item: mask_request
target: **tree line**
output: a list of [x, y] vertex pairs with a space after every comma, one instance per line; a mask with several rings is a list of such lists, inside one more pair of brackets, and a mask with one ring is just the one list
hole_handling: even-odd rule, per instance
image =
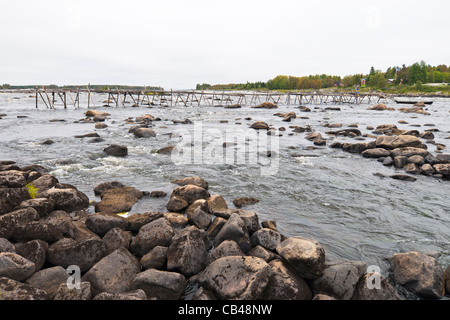
[[450, 81], [450, 66], [443, 64], [436, 66], [427, 65], [425, 61], [420, 61], [408, 66], [405, 65], [389, 67], [385, 72], [376, 69], [372, 66], [368, 74], [358, 74], [348, 75], [343, 77], [324, 74], [318, 75], [312, 75], [300, 77], [283, 75], [279, 75], [265, 82], [248, 82], [244, 84], [218, 84], [212, 85], [205, 83], [196, 85], [196, 90], [256, 90], [260, 89], [271, 90], [292, 90], [315, 89], [338, 87], [348, 88], [353, 87], [368, 87], [380, 89], [385, 88], [390, 85], [413, 85], [420, 86], [427, 83], [444, 83], [448, 84]]

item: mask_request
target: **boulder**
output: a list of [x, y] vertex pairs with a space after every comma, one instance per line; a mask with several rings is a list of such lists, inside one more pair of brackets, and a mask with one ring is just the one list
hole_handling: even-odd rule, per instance
[[212, 219], [211, 215], [207, 212], [203, 210], [202, 209], [201, 207], [197, 207], [196, 209], [188, 211], [187, 212], [188, 221], [195, 226], [200, 229], [207, 229], [211, 223]]
[[132, 282], [139, 272], [141, 267], [139, 262], [125, 247], [121, 247], [103, 258], [99, 261], [82, 277], [82, 281], [86, 281], [91, 283], [93, 295], [95, 295], [102, 292], [119, 293], [130, 291]]
[[27, 183], [26, 178], [26, 173], [18, 170], [9, 170], [7, 171], [0, 171], [0, 187], [17, 188], [25, 187]]
[[247, 205], [252, 205], [258, 203], [259, 201], [258, 199], [250, 197], [240, 197], [233, 200], [233, 204], [238, 208], [240, 208]]
[[127, 212], [131, 210], [133, 206], [136, 202], [143, 197], [143, 193], [137, 189], [133, 187], [125, 187], [121, 188], [117, 188], [104, 191], [101, 195], [101, 201], [95, 205], [95, 212], [118, 213]]
[[277, 252], [288, 265], [301, 277], [305, 279], [316, 279], [323, 276], [325, 267], [325, 252], [320, 243], [315, 240], [300, 236], [297, 236], [288, 238], [279, 244], [276, 249]]
[[278, 232], [271, 229], [265, 228], [263, 228], [253, 233], [250, 239], [252, 246], [256, 247], [257, 246], [259, 245], [271, 251], [275, 251], [278, 245], [280, 244], [281, 240], [281, 234]]
[[366, 274], [362, 276], [355, 288], [354, 293], [352, 300], [377, 300], [381, 301], [394, 300], [401, 300], [401, 298], [393, 286], [380, 274], [375, 272], [371, 272]]
[[176, 146], [166, 146], [168, 147], [164, 147], [157, 150], [156, 153], [164, 155], [172, 155], [173, 150], [176, 149]]
[[164, 213], [164, 217], [169, 221], [173, 228], [179, 228], [177, 229], [184, 228], [188, 223], [188, 218], [183, 214], [175, 212], [167, 212], [169, 213]]
[[323, 276], [314, 280], [312, 286], [314, 295], [321, 294], [331, 296], [339, 300], [350, 300], [352, 297], [357, 284], [366, 270], [366, 263], [361, 261], [346, 261], [342, 262], [334, 263], [326, 265]]
[[418, 147], [422, 146], [422, 142], [417, 137], [410, 135], [399, 135], [397, 136], [381, 136], [377, 138], [375, 143], [377, 148], [392, 149], [407, 147]]
[[368, 108], [368, 110], [384, 111], [389, 110], [395, 110], [395, 108], [388, 108], [385, 104], [381, 103], [378, 104]]
[[20, 188], [4, 188], [0, 187], [0, 215], [8, 213], [12, 211], [24, 201], [30, 199], [30, 193], [26, 187]]
[[209, 192], [205, 190], [207, 189], [190, 184], [187, 185], [178, 187], [174, 189], [171, 195], [171, 197], [175, 196], [180, 198], [184, 200], [189, 204], [191, 204], [197, 200], [202, 199], [208, 199], [210, 196]]
[[0, 277], [6, 277], [18, 281], [23, 281], [32, 275], [35, 271], [35, 264], [27, 259], [15, 253], [9, 252], [2, 252], [0, 255]]
[[27, 284], [11, 279], [4, 277], [0, 277], [0, 291], [1, 293], [0, 300], [49, 300], [50, 298], [48, 294], [44, 291], [33, 287]]
[[66, 283], [64, 283], [60, 284], [60, 285], [56, 291], [55, 295], [54, 300], [67, 300], [72, 301], [87, 300], [91, 300], [92, 298], [92, 293], [91, 284], [88, 282], [81, 282], [80, 285], [80, 289], [74, 288], [69, 288]]
[[132, 290], [142, 289], [146, 293], [147, 297], [154, 297], [158, 300], [177, 300], [181, 298], [186, 286], [186, 278], [181, 274], [175, 272], [161, 271], [154, 269], [149, 269], [138, 274], [133, 281], [132, 286]]
[[253, 123], [250, 127], [251, 128], [258, 130], [262, 129], [263, 130], [267, 130], [269, 129], [269, 125], [265, 122], [261, 121], [257, 121]]
[[50, 299], [53, 299], [58, 289], [61, 284], [66, 284], [69, 275], [63, 267], [59, 266], [53, 267], [41, 270], [35, 273], [29, 278], [26, 281], [27, 284], [38, 289], [45, 291], [50, 297]]
[[372, 147], [371, 146], [369, 143], [343, 143], [342, 146], [342, 150], [347, 152], [354, 153], [360, 153]]
[[141, 300], [148, 300], [146, 295], [144, 291], [140, 289], [136, 290], [124, 293], [113, 293], [103, 292], [97, 295], [92, 300], [99, 301], [97, 300], [117, 301]]
[[211, 291], [207, 290], [202, 287], [200, 287], [195, 293], [192, 297], [192, 300], [196, 301], [200, 300], [200, 301], [204, 300], [206, 301], [213, 300], [217, 300], [217, 299]]
[[177, 196], [171, 196], [167, 204], [166, 205], [166, 209], [171, 212], [180, 212], [187, 208], [189, 205], [189, 203], [183, 199]]
[[185, 276], [189, 277], [198, 273], [203, 269], [203, 265], [206, 259], [207, 253], [205, 244], [201, 233], [198, 228], [194, 226], [187, 227], [173, 237], [172, 242], [167, 251], [167, 269], [170, 271], [175, 271], [179, 272]]
[[441, 174], [446, 176], [450, 176], [450, 164], [448, 163], [446, 164], [435, 164], [433, 167], [435, 171], [437, 174]]
[[105, 244], [101, 239], [93, 238], [86, 239], [77, 241], [69, 238], [65, 238], [56, 242], [49, 246], [47, 254], [47, 261], [54, 265], [59, 265], [66, 268], [72, 265], [77, 265], [80, 269], [82, 273], [87, 271], [106, 255], [107, 251]]
[[18, 209], [22, 209], [30, 207], [34, 209], [38, 212], [39, 216], [42, 217], [46, 216], [46, 215], [51, 212], [55, 209], [56, 201], [50, 198], [36, 198], [34, 199], [30, 199], [22, 201], [21, 204], [16, 208]]
[[403, 168], [408, 162], [408, 157], [404, 156], [395, 156], [393, 159], [393, 165], [397, 168]]
[[215, 238], [221, 229], [225, 224], [227, 220], [227, 219], [220, 217], [215, 217], [214, 219], [208, 228], [206, 232], [206, 237], [211, 240]]
[[15, 252], [21, 256], [27, 259], [35, 264], [35, 271], [41, 270], [45, 263], [48, 249], [49, 246], [48, 243], [42, 240], [33, 240], [28, 242], [22, 243], [17, 243], [15, 246]]
[[162, 269], [166, 266], [167, 260], [167, 253], [168, 247], [158, 246], [156, 246], [149, 252], [145, 255], [144, 255], [140, 261], [140, 262], [144, 269]]
[[192, 185], [203, 188], [203, 189], [207, 190], [209, 186], [208, 182], [201, 178], [202, 177], [195, 176], [191, 176], [193, 177], [187, 177], [185, 178], [172, 180], [171, 183], [176, 184], [180, 186]]
[[11, 242], [6, 239], [2, 238], [0, 238], [0, 253], [3, 252], [9, 252], [16, 253], [15, 246]]
[[163, 217], [163, 213], [159, 212], [146, 212], [144, 213], [136, 213], [132, 214], [126, 218], [127, 222], [127, 230], [137, 233], [138, 233], [141, 227], [159, 218]]
[[135, 238], [132, 241], [130, 245], [130, 250], [140, 256], [143, 256], [155, 247], [158, 246], [164, 246], [168, 247], [170, 245], [174, 232], [172, 226], [169, 221], [165, 218], [159, 218], [140, 228], [139, 232]]
[[222, 212], [228, 209], [227, 203], [223, 197], [219, 195], [212, 195], [207, 201], [207, 203], [208, 209], [211, 214], [214, 214], [216, 212]]
[[106, 246], [107, 251], [107, 255], [122, 247], [126, 249], [128, 249], [132, 239], [132, 237], [131, 233], [120, 228], [115, 227], [111, 229], [104, 235], [102, 239]]
[[207, 256], [205, 265], [209, 265], [210, 264], [214, 261], [220, 258], [230, 256], [245, 256], [245, 255], [240, 248], [236, 242], [232, 240], [225, 240], [218, 246], [214, 248], [209, 252]]
[[200, 285], [211, 292], [220, 299], [233, 300], [254, 300], [258, 299], [266, 287], [268, 283], [272, 273], [270, 266], [263, 260], [257, 257], [245, 256], [228, 256], [216, 260], [206, 267], [199, 279]]
[[220, 230], [214, 239], [214, 246], [217, 246], [221, 243], [226, 240], [232, 240], [236, 242], [245, 254], [251, 247], [249, 235], [248, 230], [244, 222], [241, 218], [239, 214], [232, 214]]
[[435, 172], [434, 168], [429, 164], [427, 163], [425, 164], [423, 164], [420, 168], [420, 173], [426, 175], [430, 176], [434, 174]]
[[312, 300], [312, 293], [310, 288], [306, 281], [300, 277], [280, 260], [276, 259], [268, 263], [271, 268], [272, 274], [266, 287], [261, 297], [264, 300]]
[[87, 117], [104, 116], [102, 117], [110, 116], [110, 114], [109, 113], [93, 110], [87, 110], [89, 111], [85, 112], [85, 116]]
[[408, 158], [412, 156], [417, 155], [424, 157], [425, 157], [429, 154], [427, 150], [421, 148], [409, 147], [403, 147], [401, 148], [397, 148], [392, 150], [391, 153], [391, 157], [403, 156]]
[[411, 163], [418, 165], [418, 166], [422, 166], [425, 162], [425, 160], [423, 156], [418, 155], [414, 155], [408, 158], [408, 162]]
[[412, 163], [408, 163], [402, 168], [404, 169], [406, 173], [413, 174], [419, 174], [420, 172], [419, 166], [416, 164]]
[[94, 188], [94, 191], [95, 195], [100, 196], [104, 191], [112, 189], [121, 188], [126, 187], [121, 182], [115, 181], [111, 181], [109, 182], [105, 182], [98, 185]]
[[259, 245], [257, 245], [248, 251], [247, 254], [249, 256], [253, 256], [258, 257], [262, 259], [267, 262], [269, 262], [275, 259], [281, 259], [281, 257], [273, 252]]
[[0, 238], [10, 239], [14, 232], [15, 228], [26, 224], [33, 221], [37, 221], [39, 218], [39, 214], [35, 209], [31, 208], [26, 208], [24, 209], [20, 209], [0, 216]]
[[387, 150], [383, 148], [373, 148], [375, 149], [370, 149], [366, 150], [361, 153], [363, 157], [370, 158], [377, 158], [386, 157], [390, 156], [390, 151]]
[[395, 254], [387, 260], [390, 264], [393, 275], [394, 281], [420, 297], [426, 299], [441, 299], [444, 293], [444, 273], [437, 260], [429, 256], [417, 252], [411, 251], [413, 252]]
[[40, 193], [41, 197], [46, 198], [52, 199], [55, 203], [55, 209], [65, 211], [69, 213], [75, 211], [84, 209], [89, 206], [89, 198], [83, 193], [75, 189], [64, 189], [52, 188]]
[[111, 156], [120, 157], [124, 157], [128, 155], [128, 150], [127, 146], [123, 145], [117, 145], [113, 144], [115, 145], [111, 145], [104, 149], [103, 150], [107, 155]]
[[271, 102], [267, 101], [265, 102], [264, 102], [258, 105], [250, 107], [253, 108], [257, 108], [270, 109], [274, 109], [279, 107], [275, 104]]
[[156, 134], [154, 130], [149, 128], [139, 128], [133, 132], [134, 136], [138, 138], [147, 138], [156, 137]]
[[20, 224], [15, 226], [13, 232], [11, 236], [14, 242], [28, 241], [33, 240], [42, 240], [48, 243], [51, 243], [57, 241], [63, 237], [63, 231], [56, 226], [51, 224], [47, 224], [40, 221], [32, 221], [24, 224]]
[[88, 217], [85, 222], [86, 226], [92, 231], [102, 237], [109, 231], [114, 228], [119, 228], [125, 230], [128, 224], [127, 219], [112, 213], [99, 212], [89, 216]]

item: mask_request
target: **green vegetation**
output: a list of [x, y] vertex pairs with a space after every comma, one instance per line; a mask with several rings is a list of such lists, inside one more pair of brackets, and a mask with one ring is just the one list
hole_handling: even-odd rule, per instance
[[379, 91], [393, 93], [439, 93], [445, 95], [450, 95], [450, 66], [443, 65], [433, 66], [428, 65], [423, 61], [419, 61], [410, 66], [405, 65], [390, 67], [384, 72], [377, 70], [372, 66], [368, 74], [356, 74], [343, 77], [324, 74], [320, 75], [312, 75], [300, 77], [293, 76], [279, 75], [265, 82], [257, 82], [241, 84], [220, 84], [212, 85], [204, 83], [196, 86], [196, 90], [315, 90], [328, 88], [341, 91], [352, 91], [356, 88], [362, 92], [377, 90]]
[[28, 183], [26, 186], [26, 187], [28, 190], [29, 194], [31, 198], [31, 199], [35, 199], [37, 196], [38, 189], [37, 187], [36, 189], [32, 183]]

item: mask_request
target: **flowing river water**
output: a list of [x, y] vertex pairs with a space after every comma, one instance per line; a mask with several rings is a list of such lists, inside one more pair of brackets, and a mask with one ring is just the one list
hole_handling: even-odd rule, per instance
[[[430, 115], [385, 111], [366, 110], [372, 104], [308, 105], [312, 112], [301, 112], [297, 105], [280, 106], [276, 109], [254, 109], [247, 106], [237, 109], [227, 109], [215, 106], [131, 107], [130, 103], [119, 107], [97, 107], [96, 110], [111, 113], [106, 120], [107, 129], [96, 130], [93, 123], [78, 122], [85, 117], [87, 102], [82, 100], [79, 109], [57, 105], [55, 110], [46, 109], [42, 103], [36, 110], [34, 96], [16, 93], [0, 93], [0, 160], [14, 160], [18, 165], [39, 164], [45, 167], [62, 182], [72, 184], [89, 196], [90, 200], [99, 200], [92, 191], [98, 183], [116, 180], [145, 191], [163, 190], [169, 194], [164, 198], [143, 198], [133, 208], [132, 212], [167, 211], [165, 206], [174, 187], [170, 180], [197, 175], [208, 181], [210, 194], [220, 194], [225, 198], [230, 208], [234, 208], [233, 199], [242, 196], [255, 197], [261, 202], [243, 208], [257, 213], [261, 221], [270, 219], [276, 221], [279, 231], [287, 236], [304, 235], [318, 240], [324, 247], [328, 261], [348, 259], [365, 261], [369, 265], [379, 266], [383, 275], [387, 273], [388, 264], [384, 259], [398, 252], [416, 251], [433, 254], [445, 268], [450, 262], [450, 182], [442, 179], [420, 175], [415, 182], [400, 181], [373, 175], [379, 173], [390, 175], [404, 170], [384, 166], [378, 161], [328, 147], [333, 141], [348, 142], [361, 142], [349, 137], [329, 137], [324, 133], [332, 129], [323, 126], [328, 123], [341, 123], [343, 128], [355, 123], [363, 133], [372, 134], [366, 127], [384, 124], [396, 124], [399, 129], [417, 130], [436, 129], [434, 142], [450, 145], [450, 99], [435, 99], [433, 104], [426, 107]], [[246, 130], [257, 120], [264, 121], [275, 128], [286, 127], [278, 138], [276, 174], [261, 175], [261, 164], [222, 163], [211, 164], [199, 162], [176, 164], [170, 156], [154, 153], [158, 149], [173, 144], [171, 133], [181, 130], [191, 130], [200, 123], [204, 132], [213, 129], [218, 132], [239, 128]], [[151, 124], [157, 135], [153, 138], [137, 138], [128, 132], [132, 124], [125, 123], [127, 118], [134, 118], [147, 114], [162, 119]], [[307, 126], [318, 132], [327, 139], [327, 146], [317, 147], [304, 138], [307, 133], [293, 133], [291, 126]], [[123, 158], [106, 155], [102, 150], [110, 144], [127, 145], [129, 155]], [[90, 144], [89, 138], [80, 139], [73, 136], [97, 132], [104, 141]], [[273, 113], [285, 113], [295, 111], [298, 117], [286, 123]], [[102, 106], [107, 96], [98, 94], [94, 96], [95, 106]], [[172, 121], [188, 119], [196, 124], [180, 124]], [[387, 107], [400, 108], [394, 101], [386, 101]], [[427, 143], [429, 152], [435, 154], [436, 146]], [[41, 143], [50, 138], [54, 143], [47, 146]], [[341, 110], [325, 110], [326, 107], [337, 107]], [[408, 122], [400, 125], [399, 120]]]

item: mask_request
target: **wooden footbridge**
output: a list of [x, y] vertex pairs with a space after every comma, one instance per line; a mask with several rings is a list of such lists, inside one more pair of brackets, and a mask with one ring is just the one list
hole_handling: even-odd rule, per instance
[[100, 106], [121, 107], [128, 104], [134, 107], [145, 106], [229, 106], [233, 105], [252, 106], [267, 102], [271, 102], [277, 105], [336, 104], [353, 104], [376, 103], [388, 97], [381, 94], [373, 93], [352, 93], [323, 92], [319, 91], [315, 92], [283, 92], [269, 91], [265, 92], [255, 91], [196, 91], [132, 90], [117, 89], [99, 90], [91, 90], [89, 87], [70, 89], [63, 88], [53, 89], [42, 87], [26, 90], [26, 92], [35, 95], [36, 107], [43, 103], [46, 108], [54, 109], [56, 106], [80, 108], [80, 96], [87, 95], [87, 108]]

